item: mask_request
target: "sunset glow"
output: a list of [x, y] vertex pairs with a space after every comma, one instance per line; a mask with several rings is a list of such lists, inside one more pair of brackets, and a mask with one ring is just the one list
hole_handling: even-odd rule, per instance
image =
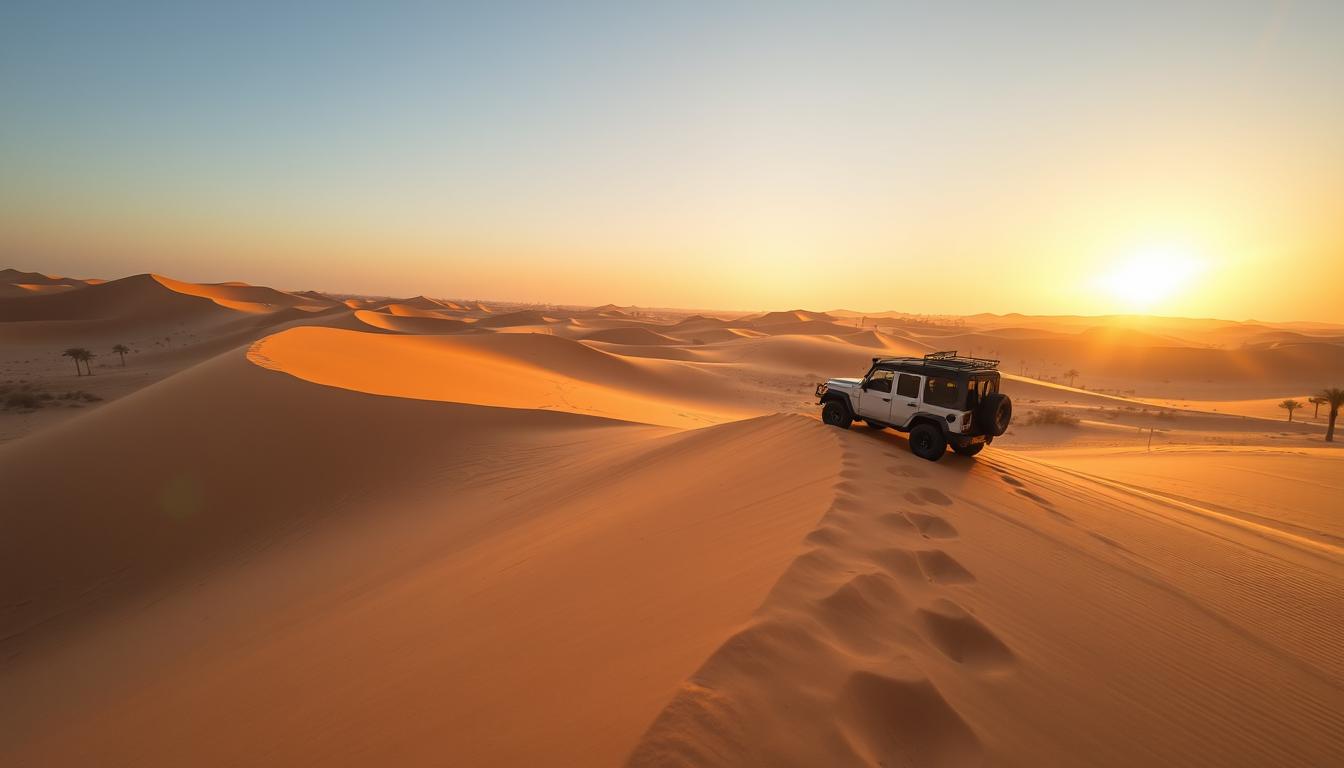
[[1149, 311], [1159, 305], [1179, 298], [1205, 270], [1204, 264], [1180, 248], [1157, 248], [1141, 251], [1117, 263], [1098, 276], [1099, 287], [1113, 299], [1121, 303], [1123, 309], [1131, 311]]
[[[1159, 23], [1127, 4], [960, 10], [892, 5], [682, 7], [613, 14], [598, 5], [338, 7], [315, 17], [300, 6], [135, 6], [18, 4], [0, 24], [0, 262], [91, 277], [151, 271], [202, 282], [243, 276], [286, 288], [600, 305], [888, 310], [936, 313], [1149, 311], [1214, 316], [1344, 320], [1344, 310], [1327, 289], [1344, 279], [1344, 117], [1333, 94], [1344, 93], [1344, 3], [1190, 4], [1162, 11]], [[1189, 233], [1202, 247], [1176, 260], [1126, 243], [1146, 232]], [[941, 290], [896, 290], [912, 282], [948, 284]]]

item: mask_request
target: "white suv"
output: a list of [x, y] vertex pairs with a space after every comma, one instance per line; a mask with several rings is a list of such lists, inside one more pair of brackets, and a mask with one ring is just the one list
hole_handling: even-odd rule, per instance
[[931, 353], [921, 358], [873, 358], [873, 365], [863, 379], [837, 378], [817, 386], [816, 391], [824, 423], [846, 429], [858, 418], [878, 429], [889, 427], [910, 434], [911, 451], [920, 457], [937, 462], [950, 444], [955, 453], [972, 457], [1007, 430], [1012, 415], [1011, 399], [999, 392], [998, 360], [959, 356], [955, 351]]

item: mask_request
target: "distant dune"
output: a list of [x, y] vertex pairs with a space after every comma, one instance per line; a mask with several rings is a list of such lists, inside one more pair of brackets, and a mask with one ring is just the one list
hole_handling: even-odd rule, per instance
[[648, 328], [630, 327], [628, 328], [616, 328], [598, 331], [583, 337], [588, 340], [630, 345], [654, 345], [675, 344], [682, 343], [677, 340]]
[[460, 332], [471, 328], [472, 324], [463, 320], [453, 319], [441, 315], [437, 316], [429, 312], [413, 314], [364, 310], [356, 310], [353, 315], [362, 323], [372, 328], [399, 333], [418, 334], [435, 334]]
[[521, 310], [519, 311], [494, 313], [477, 321], [477, 326], [485, 328], [502, 328], [519, 326], [542, 325], [549, 323], [552, 319], [535, 310]]

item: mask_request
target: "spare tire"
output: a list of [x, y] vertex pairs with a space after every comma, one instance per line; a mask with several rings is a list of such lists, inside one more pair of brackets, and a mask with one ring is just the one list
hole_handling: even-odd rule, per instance
[[1012, 415], [1012, 404], [1009, 396], [999, 393], [993, 393], [985, 397], [977, 410], [976, 419], [981, 430], [987, 435], [992, 437], [1001, 435], [1005, 433], [1010, 423]]

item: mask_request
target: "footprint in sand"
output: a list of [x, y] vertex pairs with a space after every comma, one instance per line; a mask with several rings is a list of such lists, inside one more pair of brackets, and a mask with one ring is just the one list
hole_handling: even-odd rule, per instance
[[908, 614], [909, 606], [890, 575], [880, 572], [871, 572], [856, 575], [817, 603], [816, 615], [835, 640], [853, 653], [886, 655], [894, 643], [917, 642], [917, 637], [901, 618]]
[[952, 556], [943, 550], [934, 549], [920, 551], [916, 553], [919, 568], [927, 580], [936, 584], [964, 584], [976, 581], [974, 575]]
[[853, 672], [846, 680], [838, 697], [836, 711], [838, 725], [854, 748], [872, 765], [893, 766], [960, 766], [979, 765], [983, 759], [983, 749], [973, 730], [948, 703], [936, 687], [911, 665], [910, 671], [897, 675], [884, 675], [863, 671]]
[[910, 512], [906, 515], [923, 537], [934, 539], [947, 539], [954, 538], [959, 534], [953, 525], [943, 518], [935, 515], [914, 512]]
[[1011, 664], [1014, 659], [1012, 652], [993, 632], [957, 603], [946, 599], [939, 599], [930, 606], [916, 611], [931, 644], [950, 659], [971, 668], [987, 671], [1000, 669]]
[[869, 553], [868, 559], [894, 576], [908, 583], [918, 582], [924, 579], [924, 575], [914, 551], [896, 547], [873, 551]]
[[939, 585], [965, 584], [977, 580], [970, 572], [949, 554], [940, 549], [922, 550], [913, 550], [895, 547], [870, 551], [866, 558], [907, 584], [933, 583]]
[[916, 526], [907, 516], [900, 513], [884, 513], [877, 518], [877, 521], [887, 527], [899, 532], [915, 534], [919, 532]]

